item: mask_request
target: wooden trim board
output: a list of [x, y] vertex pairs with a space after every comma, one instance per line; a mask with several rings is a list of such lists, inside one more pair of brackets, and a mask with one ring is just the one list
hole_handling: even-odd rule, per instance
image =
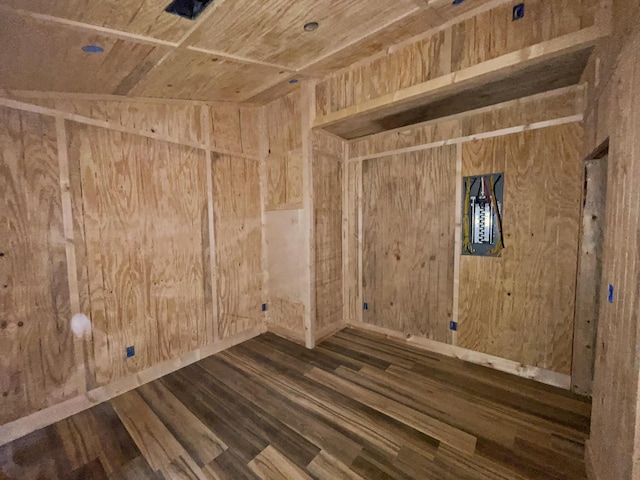
[[86, 393], [0, 426], [0, 446], [64, 419], [89, 408], [178, 370], [193, 363], [239, 344], [266, 332], [266, 328], [263, 324], [259, 326], [187, 353], [175, 359], [162, 362], [131, 376], [124, 378], [105, 386], [99, 387]]
[[570, 116], [515, 126], [488, 132], [479, 133], [461, 137], [457, 137], [425, 144], [420, 144], [400, 149], [391, 150], [363, 156], [349, 158], [346, 162], [353, 162], [384, 157], [423, 150], [442, 147], [442, 146], [465, 143], [477, 140], [490, 138], [528, 131], [540, 129], [572, 123], [583, 122], [583, 113]]
[[479, 352], [411, 335], [406, 337], [400, 332], [364, 323], [349, 323], [351, 327], [384, 335], [389, 339], [397, 341], [440, 354], [477, 364], [525, 378], [531, 379], [546, 384], [569, 390], [571, 383], [571, 376], [533, 366], [525, 365], [521, 363]]

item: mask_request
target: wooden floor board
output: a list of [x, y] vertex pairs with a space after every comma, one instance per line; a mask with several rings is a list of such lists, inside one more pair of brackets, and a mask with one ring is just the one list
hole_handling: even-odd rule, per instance
[[140, 388], [0, 447], [0, 479], [198, 479], [217, 480], [312, 479], [529, 480], [538, 479], [585, 480], [584, 444], [589, 434], [590, 404], [582, 397], [545, 385], [416, 348], [373, 333], [346, 328], [311, 350], [268, 333], [184, 368]]

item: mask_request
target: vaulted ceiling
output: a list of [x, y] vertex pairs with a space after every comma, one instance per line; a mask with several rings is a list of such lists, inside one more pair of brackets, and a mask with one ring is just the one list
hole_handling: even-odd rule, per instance
[[[0, 88], [11, 91], [39, 91], [102, 94], [211, 101], [243, 101], [263, 103], [285, 93], [295, 86], [289, 81], [315, 77], [319, 78], [412, 37], [482, 4], [482, 0], [469, 0], [457, 6], [446, 0], [216, 0], [193, 22], [165, 12], [170, 0], [0, 0]], [[81, 48], [87, 45], [97, 45], [105, 50], [101, 53], [86, 53]], [[311, 33], [303, 29], [304, 23], [319, 22], [319, 28]]]

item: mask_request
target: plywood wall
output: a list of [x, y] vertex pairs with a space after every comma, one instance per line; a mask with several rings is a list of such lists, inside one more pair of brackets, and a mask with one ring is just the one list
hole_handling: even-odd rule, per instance
[[308, 274], [308, 262], [305, 256], [308, 240], [308, 226], [304, 222], [303, 188], [302, 117], [300, 92], [296, 91], [263, 107], [266, 126], [265, 142], [266, 186], [266, 215], [265, 234], [267, 246], [268, 294], [268, 323], [271, 328], [299, 342], [304, 343], [305, 327], [305, 316], [310, 313], [304, 279]]
[[314, 222], [315, 260], [316, 336], [321, 338], [334, 329], [344, 325], [343, 296], [342, 226], [343, 164], [346, 142], [321, 131], [314, 131], [313, 136], [313, 200]]
[[452, 318], [453, 294], [453, 263], [456, 145], [408, 153], [364, 161], [362, 166], [363, 204], [363, 302], [369, 306], [363, 313], [363, 322], [404, 333], [448, 343], [452, 340], [447, 322]]
[[342, 293], [342, 220], [343, 162], [346, 151], [346, 142], [325, 132], [311, 130], [311, 112], [313, 105], [307, 87], [265, 105], [264, 161], [266, 166], [265, 233], [267, 248], [268, 325], [271, 330], [307, 346], [344, 324]]
[[580, 157], [581, 127], [575, 123], [466, 143], [462, 146], [463, 176], [479, 175], [484, 173], [503, 172], [505, 180], [503, 218], [505, 247], [500, 258], [466, 257], [461, 257], [458, 338], [459, 346], [565, 374], [570, 374], [572, 345], [579, 224], [582, 189], [582, 162]]
[[[459, 348], [453, 352], [495, 364], [497, 358], [511, 360], [512, 371], [535, 377], [541, 372], [551, 372], [555, 383], [568, 387], [570, 370], [582, 173], [581, 151], [582, 88], [571, 87], [424, 124], [370, 136], [350, 142], [346, 187], [348, 219], [346, 230], [347, 262], [345, 270], [345, 296], [349, 321], [392, 334], [433, 340]], [[504, 204], [506, 247], [501, 258], [456, 258], [459, 250], [461, 187], [462, 176], [505, 171], [506, 184]], [[449, 331], [449, 321], [458, 321], [456, 332]]]
[[[640, 255], [639, 246], [640, 218], [637, 213], [640, 200], [635, 180], [640, 174], [640, 95], [637, 85], [640, 80], [640, 33], [638, 29], [640, 9], [636, 1], [615, 1], [614, 6], [614, 36], [611, 41], [600, 46], [600, 53], [610, 53], [594, 57], [595, 63], [601, 65], [605, 70], [593, 69], [588, 80], [592, 89], [588, 104], [587, 130], [591, 133], [585, 140], [585, 151], [590, 152], [601, 139], [609, 138], [606, 209], [605, 241], [596, 354], [591, 435], [587, 449], [587, 463], [595, 480], [614, 478], [640, 480], [640, 360], [638, 347], [640, 343], [639, 293], [640, 275]], [[612, 304], [607, 301], [609, 283], [614, 289]]]
[[317, 85], [317, 115], [326, 115], [441, 76], [455, 72], [521, 49], [593, 26], [600, 17], [600, 3], [593, 0], [536, 0], [526, 2], [526, 15], [522, 20], [512, 21], [513, 2], [505, 2], [483, 11], [475, 16], [424, 34], [413, 42], [397, 45], [389, 49], [388, 54], [378, 55], [335, 74]]
[[[0, 336], [2, 343], [0, 385], [0, 425], [67, 400], [74, 400], [73, 408], [137, 385], [144, 379], [168, 371], [248, 335], [262, 331], [263, 288], [260, 165], [257, 154], [259, 140], [248, 136], [260, 119], [250, 108], [184, 105], [183, 110], [196, 109], [196, 113], [177, 117], [189, 122], [189, 127], [161, 123], [161, 118], [181, 110], [170, 107], [137, 110], [134, 103], [120, 113], [111, 105], [107, 120], [25, 103], [12, 103], [15, 109], [0, 107], [0, 178], [2, 203], [0, 229], [0, 297], [6, 316], [0, 320]], [[91, 331], [75, 337], [69, 328], [72, 314], [83, 313], [91, 320]], [[135, 356], [127, 358], [126, 347], [135, 346]], [[163, 132], [149, 131], [159, 124], [165, 125]]]
[[71, 312], [57, 150], [55, 119], [0, 107], [0, 242], [0, 354], [0, 424], [74, 396], [78, 391], [75, 365], [73, 337], [68, 322]]

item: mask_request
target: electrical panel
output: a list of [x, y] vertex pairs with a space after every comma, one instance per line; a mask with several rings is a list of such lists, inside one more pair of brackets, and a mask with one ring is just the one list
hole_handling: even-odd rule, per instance
[[499, 256], [504, 245], [504, 240], [502, 232], [502, 214], [504, 183], [504, 176], [501, 172], [491, 174], [466, 177], [463, 180], [462, 244], [462, 255], [489, 256]]

